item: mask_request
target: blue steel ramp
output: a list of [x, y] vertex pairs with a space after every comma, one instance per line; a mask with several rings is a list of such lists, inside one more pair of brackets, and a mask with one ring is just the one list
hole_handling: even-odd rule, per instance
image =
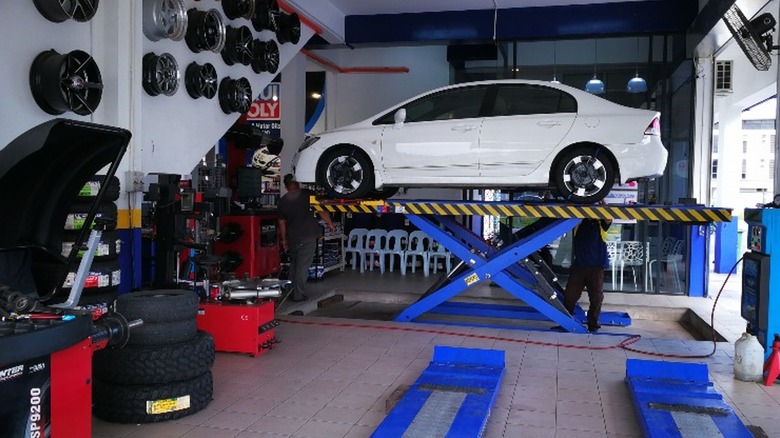
[[753, 438], [752, 434], [714, 388], [708, 377], [707, 364], [701, 364], [627, 359], [626, 368], [626, 379], [635, 404], [635, 410], [645, 437], [719, 438]]
[[484, 431], [492, 407], [495, 401], [505, 366], [505, 351], [439, 346], [435, 346], [433, 359], [420, 376], [372, 434], [372, 438], [431, 438], [480, 437]]

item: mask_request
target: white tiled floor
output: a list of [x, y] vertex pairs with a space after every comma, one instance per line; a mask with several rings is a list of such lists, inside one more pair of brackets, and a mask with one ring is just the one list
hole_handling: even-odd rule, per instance
[[[386, 415], [386, 400], [399, 385], [410, 385], [428, 364], [436, 344], [505, 350], [506, 370], [495, 407], [488, 421], [485, 437], [635, 437], [641, 435], [624, 378], [626, 357], [654, 358], [616, 348], [598, 350], [574, 347], [614, 347], [624, 338], [610, 335], [573, 335], [564, 333], [348, 320], [278, 315], [285, 320], [276, 332], [282, 342], [275, 350], [256, 358], [238, 354], [218, 353], [214, 370], [214, 400], [205, 410], [173, 422], [147, 425], [122, 425], [93, 420], [93, 437], [269, 437], [276, 436], [322, 438], [368, 437]], [[734, 380], [732, 370], [733, 343], [719, 343], [717, 352], [708, 359], [687, 361], [708, 363], [712, 381], [746, 424], [760, 425], [769, 436], [780, 436], [780, 424], [776, 419], [780, 403], [780, 385], [770, 387]], [[433, 278], [369, 273], [364, 274], [342, 273], [312, 286], [312, 295], [321, 295], [334, 287], [346, 287], [357, 278], [383, 280], [370, 282], [375, 290], [408, 288], [423, 291]], [[630, 301], [632, 306], [690, 307], [708, 321], [713, 299], [607, 294], [607, 306], [618, 308]], [[738, 315], [738, 280], [733, 277], [718, 304], [715, 325], [732, 342], [745, 325]], [[713, 343], [684, 339], [668, 339], [656, 336], [643, 338], [631, 347], [647, 351], [683, 354], [707, 354]], [[713, 275], [711, 290], [716, 293], [724, 276]], [[344, 327], [342, 323], [358, 323], [367, 327]], [[445, 333], [418, 332], [417, 329], [434, 329]], [[470, 335], [489, 336], [502, 339], [478, 339]], [[389, 326], [404, 330], [388, 330]]]

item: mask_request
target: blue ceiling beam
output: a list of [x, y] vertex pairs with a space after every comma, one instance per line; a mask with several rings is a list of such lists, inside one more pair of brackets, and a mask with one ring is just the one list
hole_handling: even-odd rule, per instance
[[[685, 33], [698, 14], [698, 0], [650, 0], [646, 1], [557, 6], [499, 9], [495, 36], [499, 40], [532, 40], [614, 36], [637, 34], [658, 34]], [[350, 15], [345, 18], [345, 32], [347, 43], [354, 45], [484, 41], [493, 39], [494, 10], [468, 10], [418, 13], [367, 15]]]

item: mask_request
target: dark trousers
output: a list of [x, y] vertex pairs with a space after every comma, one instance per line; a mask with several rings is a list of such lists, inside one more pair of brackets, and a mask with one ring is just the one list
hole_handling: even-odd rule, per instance
[[588, 320], [588, 327], [592, 330], [599, 327], [598, 322], [604, 297], [603, 287], [604, 269], [601, 267], [585, 267], [573, 266], [570, 270], [569, 278], [564, 293], [564, 305], [569, 312], [573, 314], [575, 306], [582, 295], [583, 290], [586, 286], [590, 303], [587, 314]]
[[289, 278], [292, 282], [292, 292], [291, 297], [296, 300], [304, 298], [305, 286], [309, 273], [309, 268], [313, 261], [317, 243], [317, 239], [310, 240], [290, 245], [288, 249], [290, 257], [290, 265]]

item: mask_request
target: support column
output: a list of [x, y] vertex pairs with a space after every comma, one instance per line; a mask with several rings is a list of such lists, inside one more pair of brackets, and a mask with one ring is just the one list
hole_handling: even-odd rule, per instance
[[739, 194], [739, 186], [738, 182], [741, 178], [742, 164], [742, 107], [735, 105], [724, 106], [720, 109], [719, 132], [717, 183], [717, 189], [714, 204], [721, 207], [730, 207], [736, 204]]
[[281, 90], [281, 136], [284, 141], [284, 145], [281, 155], [281, 171], [282, 175], [290, 173], [293, 156], [305, 138], [306, 68], [306, 58], [299, 53], [288, 63], [282, 71]]
[[697, 63], [700, 73], [695, 82], [696, 88], [694, 122], [694, 143], [692, 161], [692, 196], [705, 205], [711, 205], [711, 180], [712, 143], [714, 76], [714, 63], [712, 57], [699, 57]]

